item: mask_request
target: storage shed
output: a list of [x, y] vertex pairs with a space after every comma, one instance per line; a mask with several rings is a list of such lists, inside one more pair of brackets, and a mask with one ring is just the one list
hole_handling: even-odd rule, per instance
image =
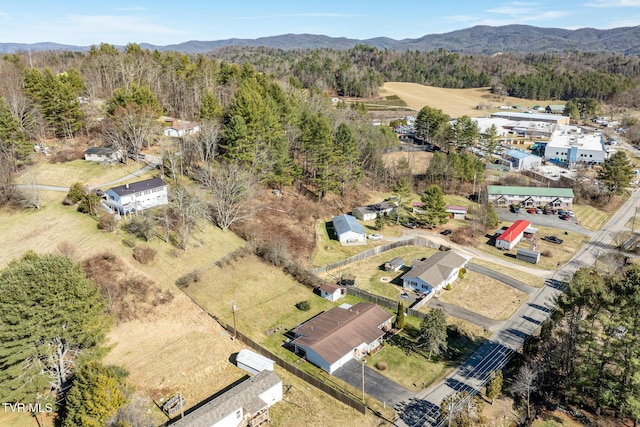
[[397, 257], [385, 263], [384, 266], [385, 271], [390, 272], [396, 272], [405, 266], [403, 258], [399, 257]]
[[265, 370], [274, 371], [274, 361], [258, 354], [252, 351], [247, 349], [243, 349], [237, 354], [236, 361], [237, 366], [242, 369], [252, 374], [257, 374]]
[[540, 258], [540, 253], [536, 251], [524, 249], [518, 249], [516, 253], [516, 259], [517, 259], [536, 264], [539, 262]]

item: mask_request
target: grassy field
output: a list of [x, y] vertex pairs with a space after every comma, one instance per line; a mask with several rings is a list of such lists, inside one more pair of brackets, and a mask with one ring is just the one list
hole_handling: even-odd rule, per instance
[[[146, 165], [143, 163], [138, 164], [132, 161], [126, 165], [119, 163], [112, 166], [105, 166], [95, 162], [80, 160], [57, 164], [52, 164], [48, 163], [46, 158], [39, 158], [39, 161], [19, 176], [16, 181], [20, 184], [30, 184], [49, 185], [67, 187], [76, 182], [82, 182], [87, 185], [92, 186], [97, 186], [110, 181], [135, 173]], [[133, 181], [154, 177], [157, 171], [150, 171], [134, 179]]]
[[580, 225], [585, 228], [592, 231], [599, 231], [609, 220], [613, 215], [624, 203], [628, 199], [628, 195], [624, 196], [615, 196], [607, 206], [601, 209], [586, 205], [574, 205], [572, 208]]
[[405, 329], [397, 336], [391, 339], [385, 347], [369, 359], [370, 366], [377, 367], [379, 363], [385, 363], [388, 369], [376, 371], [411, 390], [418, 391], [443, 378], [456, 367], [458, 363], [469, 356], [488, 338], [488, 334], [480, 327], [458, 319], [447, 317], [447, 324], [458, 333], [449, 335], [448, 344], [449, 349], [444, 357], [433, 357], [431, 361], [425, 356], [414, 351], [411, 347], [419, 335], [420, 319], [407, 316]]
[[[384, 96], [396, 95], [405, 102], [407, 106], [417, 111], [426, 105], [439, 109], [452, 117], [459, 117], [463, 115], [474, 117], [487, 116], [496, 111], [500, 105], [515, 105], [530, 108], [536, 105], [548, 105], [553, 101], [529, 100], [510, 97], [497, 97], [490, 93], [490, 88], [457, 89], [439, 88], [412, 83], [396, 82], [387, 82], [379, 89], [379, 93]], [[486, 105], [491, 107], [483, 110], [476, 109], [477, 105]], [[511, 110], [521, 112], [523, 110]]]
[[340, 278], [343, 273], [347, 273], [355, 275], [356, 279], [356, 286], [369, 292], [395, 299], [401, 291], [401, 283], [400, 278], [409, 268], [409, 266], [397, 272], [384, 272], [384, 263], [397, 257], [403, 258], [406, 265], [410, 266], [413, 259], [420, 259], [431, 256], [437, 250], [413, 246], [407, 246], [394, 249], [372, 257], [326, 273], [322, 276], [335, 283]]
[[391, 168], [401, 165], [400, 161], [405, 161], [409, 164], [410, 169], [413, 174], [425, 174], [433, 157], [433, 153], [422, 151], [414, 152], [416, 151], [396, 151], [387, 153], [382, 156], [386, 168]]
[[499, 320], [506, 320], [518, 309], [527, 298], [526, 294], [492, 278], [468, 270], [463, 279], [458, 279], [452, 286], [452, 290], [443, 290], [439, 298], [443, 302], [453, 304], [492, 319]]

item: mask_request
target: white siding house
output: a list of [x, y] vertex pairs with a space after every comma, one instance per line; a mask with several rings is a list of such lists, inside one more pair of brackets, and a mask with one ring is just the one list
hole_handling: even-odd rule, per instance
[[84, 151], [84, 159], [88, 161], [101, 162], [110, 163], [114, 163], [119, 162], [122, 158], [122, 153], [118, 150], [112, 148], [102, 147], [91, 147]]
[[273, 371], [265, 370], [244, 381], [222, 394], [192, 411], [187, 411], [184, 417], [168, 424], [172, 427], [221, 427], [256, 426], [269, 421], [268, 409], [276, 403], [282, 400], [283, 394], [283, 382]]
[[158, 206], [163, 205], [168, 203], [168, 196], [167, 185], [161, 178], [157, 177], [146, 180], [114, 187], [106, 191], [106, 203], [108, 207], [122, 214], [125, 214]]
[[332, 302], [334, 302], [340, 299], [346, 295], [346, 291], [345, 288], [329, 283], [323, 283], [319, 288], [319, 292], [321, 297], [326, 299]]
[[403, 287], [429, 296], [433, 296], [433, 292], [444, 288], [455, 281], [461, 268], [465, 267], [470, 258], [458, 254], [452, 251], [443, 251], [436, 253], [424, 261], [414, 260], [412, 264], [411, 270], [406, 273], [402, 276]]
[[164, 129], [164, 135], [170, 137], [182, 137], [198, 133], [200, 130], [200, 124], [193, 122], [179, 122], [172, 125]]
[[363, 221], [375, 220], [378, 215], [386, 216], [390, 214], [396, 210], [396, 204], [386, 201], [380, 203], [364, 206], [354, 208], [352, 211], [353, 216]]

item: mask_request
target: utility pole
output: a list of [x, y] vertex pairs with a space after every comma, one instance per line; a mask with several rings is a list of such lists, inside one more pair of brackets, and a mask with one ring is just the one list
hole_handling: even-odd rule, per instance
[[233, 323], [233, 340], [237, 339], [236, 338], [236, 316], [237, 306], [234, 304], [236, 303], [232, 301], [232, 305]]

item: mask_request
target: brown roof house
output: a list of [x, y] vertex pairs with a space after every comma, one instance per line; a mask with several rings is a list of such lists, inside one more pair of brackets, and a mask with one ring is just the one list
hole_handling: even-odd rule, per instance
[[283, 392], [283, 381], [272, 371], [263, 369], [263, 371], [240, 383], [224, 393], [188, 413], [182, 418], [168, 425], [172, 427], [215, 427], [258, 426], [265, 422], [270, 421], [268, 410], [269, 407], [282, 400]]
[[416, 260], [413, 261], [411, 270], [406, 273], [402, 276], [403, 288], [408, 288], [417, 292], [422, 293], [428, 296], [432, 296], [433, 292], [444, 288], [455, 281], [461, 268], [465, 267], [470, 258], [458, 254], [452, 251], [442, 251], [436, 253], [424, 261]]
[[345, 304], [322, 313], [304, 323], [293, 330], [296, 337], [292, 342], [296, 352], [304, 354], [308, 361], [328, 372], [332, 373], [352, 359], [358, 359], [380, 348], [386, 333], [391, 327], [392, 316], [387, 312], [375, 304], [360, 302], [352, 306]]

